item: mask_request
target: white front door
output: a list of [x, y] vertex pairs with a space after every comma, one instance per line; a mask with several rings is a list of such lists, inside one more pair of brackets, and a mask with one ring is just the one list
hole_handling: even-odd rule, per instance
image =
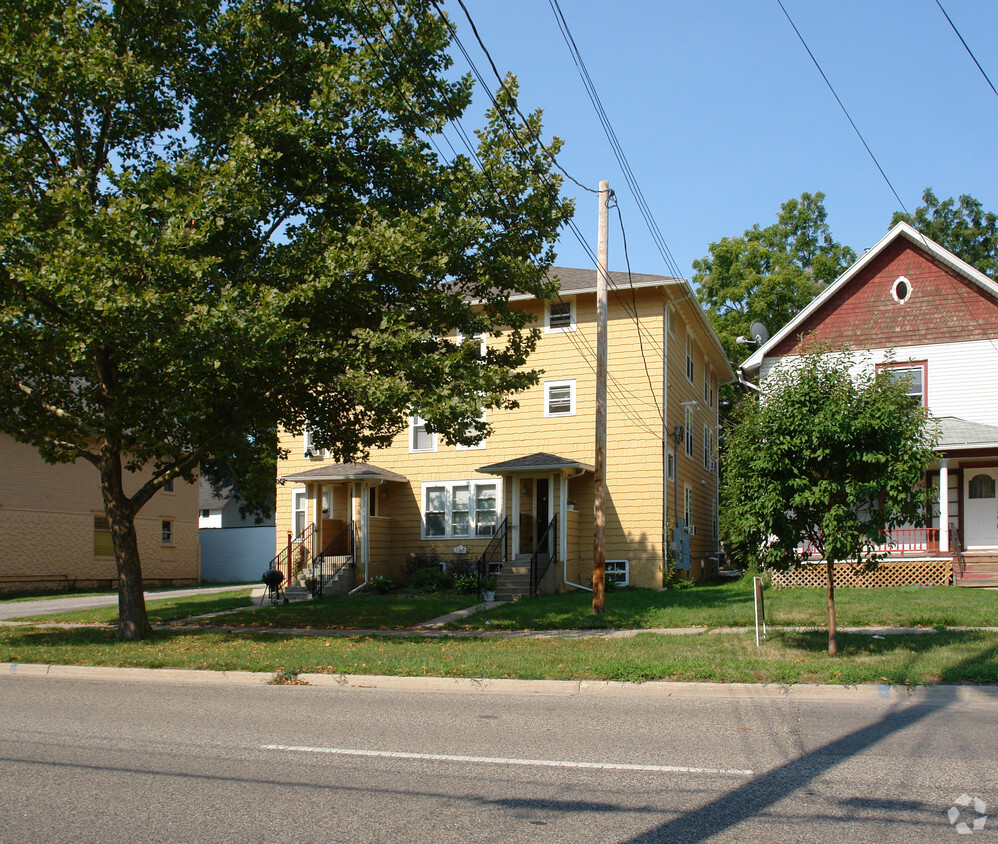
[[967, 549], [998, 547], [998, 467], [992, 468], [981, 468], [965, 469], [964, 545]]

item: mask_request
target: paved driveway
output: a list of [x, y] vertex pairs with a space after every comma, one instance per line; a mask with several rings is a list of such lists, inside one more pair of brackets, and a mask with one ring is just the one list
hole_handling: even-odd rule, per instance
[[[89, 609], [100, 607], [118, 605], [118, 595], [95, 595], [93, 596], [56, 598], [30, 601], [0, 602], [0, 620]], [[189, 588], [164, 591], [145, 592], [145, 600], [158, 600], [210, 593], [217, 593], [244, 589], [257, 584], [242, 584], [244, 585]]]

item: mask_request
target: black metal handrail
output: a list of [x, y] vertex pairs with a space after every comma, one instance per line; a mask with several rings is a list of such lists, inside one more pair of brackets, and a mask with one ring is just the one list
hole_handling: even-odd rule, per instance
[[[312, 566], [312, 576], [309, 591], [312, 597], [322, 597], [324, 585], [333, 579], [343, 570], [353, 566], [356, 549], [356, 535], [353, 522], [344, 527], [316, 556]], [[339, 563], [327, 570], [327, 560], [331, 557], [345, 557]]]
[[506, 541], [508, 530], [507, 518], [503, 518], [476, 564], [477, 589], [481, 591], [483, 584], [483, 578], [494, 573], [488, 570], [493, 565], [505, 562], [507, 558], [506, 549]]
[[275, 569], [285, 573], [288, 584], [298, 572], [313, 559], [316, 534], [316, 529], [314, 523], [309, 523], [297, 537], [290, 538], [290, 533], [287, 547], [277, 554], [267, 566], [268, 570]]
[[[551, 564], [557, 557], [558, 540], [557, 525], [557, 515], [555, 515], [542, 532], [530, 560], [530, 597], [537, 597], [539, 585]], [[540, 566], [540, 555], [546, 547], [549, 534], [552, 539], [551, 545], [553, 549], [548, 555], [541, 570]]]

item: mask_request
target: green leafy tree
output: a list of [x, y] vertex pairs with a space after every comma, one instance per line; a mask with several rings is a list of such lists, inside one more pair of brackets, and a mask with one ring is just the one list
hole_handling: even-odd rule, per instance
[[926, 498], [923, 470], [933, 456], [934, 435], [929, 431], [927, 411], [905, 396], [905, 385], [893, 380], [885, 369], [875, 374], [853, 374], [857, 363], [851, 355], [814, 348], [794, 362], [778, 367], [763, 383], [763, 398], [746, 397], [738, 408], [735, 425], [727, 432], [726, 469], [722, 484], [722, 537], [742, 559], [758, 559], [763, 566], [783, 570], [798, 563], [799, 544], [808, 542], [826, 562], [828, 583], [829, 654], [837, 654], [834, 596], [834, 563], [852, 561], [873, 568], [884, 555], [878, 548], [888, 542], [890, 530], [906, 524], [925, 524]]
[[968, 195], [961, 195], [958, 199], [950, 198], [940, 202], [931, 189], [927, 187], [922, 197], [924, 205], [917, 208], [913, 214], [895, 213], [891, 222], [892, 227], [900, 221], [908, 222], [919, 231], [949, 250], [983, 273], [992, 277], [998, 276], [998, 214], [984, 210], [980, 201]]
[[[472, 428], [484, 408], [508, 406], [538, 375], [524, 366], [537, 337], [526, 316], [509, 305], [510, 293], [552, 294], [546, 275], [558, 231], [572, 214], [542, 145], [539, 113], [516, 123], [515, 80], [508, 79], [478, 136], [477, 160], [440, 158], [432, 140], [469, 105], [472, 80], [448, 76], [450, 28], [428, 0], [364, 3], [345, 0], [158, 0], [148, 3], [96, 0], [0, 0], [0, 374], [0, 430], [36, 447], [48, 462], [88, 461], [96, 468], [112, 535], [119, 578], [119, 637], [138, 638], [148, 633], [134, 518], [155, 492], [174, 477], [192, 481], [199, 465], [212, 458], [249, 494], [273, 484], [277, 430], [312, 427], [316, 444], [345, 460], [392, 441], [413, 407], [450, 442], [481, 438]], [[491, 335], [487, 359], [448, 339], [455, 331]], [[136, 483], [128, 475], [143, 469], [152, 474]]]
[[737, 364], [747, 356], [746, 347], [735, 343], [739, 335], [749, 336], [752, 321], [762, 321], [772, 332], [782, 326], [806, 306], [823, 287], [832, 281], [856, 259], [855, 251], [833, 240], [827, 224], [823, 193], [806, 193], [782, 203], [777, 222], [763, 229], [756, 223], [741, 236], [726, 238], [710, 244], [708, 256], [693, 262], [694, 278], [700, 302], [704, 306], [730, 360]]

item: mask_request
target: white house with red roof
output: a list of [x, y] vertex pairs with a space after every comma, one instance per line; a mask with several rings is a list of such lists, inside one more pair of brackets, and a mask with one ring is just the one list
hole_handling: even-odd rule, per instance
[[906, 529], [893, 537], [889, 550], [895, 561], [906, 564], [908, 582], [939, 581], [939, 559], [953, 560], [953, 581], [963, 585], [998, 585], [998, 284], [906, 223], [899, 223], [804, 309], [757, 349], [740, 367], [743, 375], [757, 376], [763, 393], [767, 376], [782, 361], [797, 355], [803, 344], [816, 340], [835, 348], [862, 351], [869, 366], [887, 367], [909, 382], [912, 398], [923, 403], [940, 428], [939, 459], [926, 468], [925, 481], [933, 502], [931, 527]]

